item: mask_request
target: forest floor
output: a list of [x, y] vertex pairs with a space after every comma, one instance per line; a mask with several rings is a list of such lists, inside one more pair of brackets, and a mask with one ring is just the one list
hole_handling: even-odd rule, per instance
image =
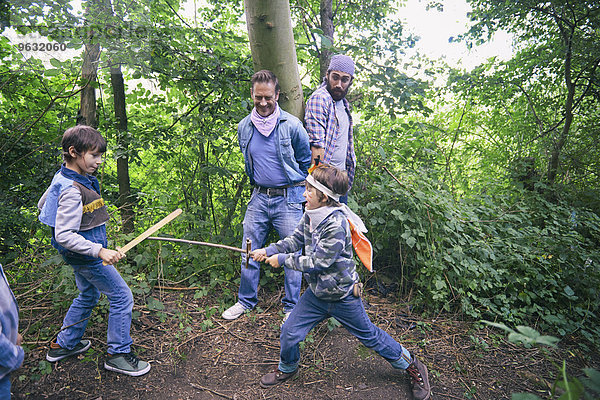
[[[13, 399], [162, 399], [229, 399], [233, 400], [282, 399], [316, 400], [325, 399], [411, 399], [408, 377], [401, 371], [395, 370], [379, 356], [365, 347], [344, 329], [326, 321], [316, 327], [303, 343], [300, 373], [291, 380], [270, 389], [262, 389], [258, 383], [262, 375], [277, 366], [279, 351], [279, 326], [281, 321], [280, 294], [260, 291], [260, 307], [234, 321], [222, 320], [215, 304], [214, 315], [207, 320], [205, 309], [214, 299], [207, 296], [194, 300], [193, 291], [163, 291], [151, 294], [162, 301], [165, 309], [149, 311], [147, 307], [136, 306], [139, 317], [133, 321], [132, 334], [136, 353], [153, 364], [151, 371], [143, 377], [131, 377], [104, 370], [106, 319], [105, 310], [93, 312], [97, 317], [88, 327], [85, 337], [92, 340], [92, 348], [85, 354], [53, 364], [45, 362], [47, 343], [24, 339], [29, 349], [23, 366], [12, 374]], [[413, 314], [405, 303], [392, 296], [384, 297], [368, 292], [364, 298], [370, 318], [420, 358], [429, 368], [433, 399], [464, 399], [487, 400], [510, 399], [513, 392], [530, 392], [547, 399], [562, 361], [566, 360], [570, 372], [579, 377], [583, 366], [599, 367], [600, 357], [583, 353], [574, 343], [562, 343], [559, 349], [526, 348], [505, 341], [505, 333], [465, 321], [458, 316], [441, 314], [436, 318], [426, 318]], [[22, 317], [20, 323], [22, 327], [34, 322]], [[56, 313], [54, 322], [59, 326], [63, 315]]]

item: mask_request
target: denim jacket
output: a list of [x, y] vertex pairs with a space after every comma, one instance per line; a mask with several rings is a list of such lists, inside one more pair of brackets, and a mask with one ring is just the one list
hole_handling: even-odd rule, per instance
[[[307, 175], [311, 162], [311, 153], [308, 135], [300, 120], [287, 112], [282, 110], [276, 126], [272, 134], [275, 135], [278, 145], [278, 156], [289, 185], [293, 185], [303, 181]], [[240, 148], [244, 157], [245, 165], [245, 171], [250, 179], [250, 183], [254, 185], [252, 158], [249, 152], [249, 144], [254, 131], [254, 126], [249, 115], [238, 124], [238, 140]], [[288, 188], [288, 203], [299, 203], [304, 202], [303, 193], [305, 189], [304, 186], [296, 186]]]
[[20, 367], [24, 358], [24, 351], [22, 347], [16, 345], [18, 330], [18, 324], [19, 318], [16, 300], [9, 286], [1, 265], [0, 266], [0, 379], [4, 377], [12, 371]]

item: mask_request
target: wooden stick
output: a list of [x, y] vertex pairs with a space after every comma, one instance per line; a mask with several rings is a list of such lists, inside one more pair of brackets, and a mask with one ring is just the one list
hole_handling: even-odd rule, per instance
[[249, 257], [251, 250], [251, 240], [252, 239], [248, 238], [246, 240], [246, 250], [245, 254], [246, 254], [245, 266], [246, 270], [248, 268], [249, 258], [251, 257]]
[[176, 242], [190, 244], [201, 245], [205, 246], [221, 248], [238, 252], [248, 254], [248, 251], [240, 248], [225, 245], [206, 242], [187, 240], [174, 238], [160, 237], [147, 237], [148, 240], [154, 240], [163, 241]]
[[[157, 231], [165, 225], [174, 219], [182, 213], [182, 209], [179, 208], [172, 212], [160, 221], [145, 231], [137, 237], [131, 241], [121, 248], [116, 249], [125, 254], [125, 253], [138, 244], [149, 237], [149, 236]], [[103, 261], [103, 265], [107, 265], [107, 263]]]

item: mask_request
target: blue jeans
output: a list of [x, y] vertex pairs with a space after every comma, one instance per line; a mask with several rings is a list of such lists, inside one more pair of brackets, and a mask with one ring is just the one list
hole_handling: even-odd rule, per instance
[[311, 289], [307, 288], [282, 328], [280, 336], [280, 355], [279, 370], [285, 373], [290, 373], [297, 369], [300, 358], [299, 343], [304, 340], [311, 329], [326, 318], [333, 317], [338, 321], [352, 334], [356, 337], [368, 348], [372, 349], [398, 369], [406, 369], [412, 360], [410, 353], [387, 333], [373, 324], [366, 313], [361, 299], [351, 295], [339, 301], [329, 302], [321, 300], [314, 295]]
[[[243, 223], [243, 248], [245, 248], [246, 238], [252, 239], [251, 246], [252, 250], [265, 247], [266, 242], [269, 232], [274, 228], [282, 239], [292, 234], [303, 215], [302, 203], [288, 203], [287, 196], [276, 196], [270, 197], [266, 194], [260, 193], [255, 189], [248, 204]], [[253, 309], [258, 301], [257, 292], [260, 275], [260, 268], [259, 263], [250, 258], [247, 269], [245, 266], [246, 256], [242, 253], [241, 268], [241, 280], [238, 295], [239, 302], [247, 309]], [[285, 296], [282, 301], [285, 312], [291, 311], [297, 302], [299, 297], [302, 279], [302, 273], [285, 267]]]
[[11, 389], [10, 374], [6, 374], [1, 380], [0, 378], [0, 400], [10, 400], [11, 398]]
[[102, 266], [102, 259], [98, 260], [91, 263], [82, 265], [72, 265], [74, 272], [77, 286], [80, 292], [78, 297], [74, 299], [63, 321], [63, 328], [75, 324], [58, 333], [57, 342], [62, 348], [73, 349], [80, 341], [86, 328], [90, 316], [99, 299], [101, 293], [105, 294], [109, 301], [109, 307], [107, 341], [109, 354], [129, 353], [132, 340], [130, 336], [133, 302], [133, 297], [131, 291], [115, 267], [111, 265]]

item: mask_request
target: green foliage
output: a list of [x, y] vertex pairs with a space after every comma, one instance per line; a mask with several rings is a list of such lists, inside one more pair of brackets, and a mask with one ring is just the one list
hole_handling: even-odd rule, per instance
[[558, 338], [551, 336], [541, 335], [534, 329], [528, 326], [517, 326], [517, 331], [516, 331], [501, 323], [496, 323], [488, 321], [481, 321], [491, 326], [504, 330], [509, 333], [508, 340], [513, 343], [521, 343], [528, 348], [534, 345], [543, 345], [551, 347], [555, 347], [559, 340]]
[[40, 380], [42, 376], [51, 374], [53, 369], [53, 368], [51, 363], [50, 363], [45, 360], [40, 360], [37, 366], [31, 368], [31, 373], [30, 380], [35, 381]]
[[[554, 385], [551, 392], [551, 398], [558, 398], [558, 400], [576, 400], [581, 399], [590, 400], [596, 398], [600, 393], [600, 372], [594, 369], [588, 368], [582, 369], [587, 377], [577, 378], [568, 375], [565, 360], [563, 360], [562, 364], [559, 368], [559, 376]], [[516, 331], [503, 324], [494, 323], [489, 321], [481, 321], [487, 324], [503, 330], [509, 333], [508, 340], [513, 343], [521, 343], [528, 347], [536, 345], [555, 347], [559, 340], [558, 338], [551, 336], [545, 336], [541, 335], [533, 328], [526, 326], [518, 326]], [[539, 396], [529, 393], [513, 393], [511, 399], [514, 400], [541, 400]]]
[[489, 138], [499, 145], [508, 142], [506, 155], [514, 161], [527, 157], [534, 161], [534, 172], [551, 185], [568, 183], [570, 189], [593, 192], [594, 210], [598, 210], [598, 173], [598, 159], [597, 128], [593, 127], [598, 111], [598, 62], [600, 54], [598, 20], [600, 10], [596, 1], [582, 0], [552, 0], [545, 2], [509, 2], [498, 0], [471, 0], [473, 25], [463, 37], [469, 45], [485, 41], [498, 30], [508, 30], [514, 37], [516, 54], [512, 59], [502, 62], [492, 59], [470, 72], [453, 72], [449, 80], [449, 86], [476, 111], [473, 115], [477, 123], [466, 123], [469, 133]]
[[[336, 43], [324, 44], [329, 50], [349, 53], [357, 60], [357, 76], [351, 94], [356, 125], [355, 144], [359, 168], [349, 205], [365, 219], [375, 251], [376, 279], [398, 280], [401, 294], [414, 293], [423, 311], [459, 311], [474, 319], [485, 318], [584, 338], [581, 346], [599, 345], [598, 326], [600, 271], [600, 181], [598, 177], [598, 72], [597, 7], [590, 1], [547, 2], [538, 9], [521, 2], [473, 1], [475, 26], [469, 36], [478, 41], [499, 27], [507, 27], [521, 38], [515, 58], [501, 63], [493, 59], [471, 71], [451, 71], [447, 91], [432, 88], [399, 66], [409, 65], [431, 79], [446, 71], [421, 60], [407, 60], [403, 52], [416, 43], [391, 16], [395, 11], [392, 2], [384, 1], [339, 2], [335, 21]], [[123, 244], [179, 206], [185, 213], [162, 230], [160, 234], [239, 246], [242, 220], [250, 191], [236, 137], [236, 125], [251, 109], [248, 81], [253, 69], [244, 27], [242, 3], [213, 0], [196, 10], [193, 20], [182, 18], [180, 2], [114, 3], [112, 10], [86, 8], [86, 23], [95, 28], [102, 51], [97, 82], [99, 127], [109, 141], [107, 160], [98, 175], [112, 216], [109, 226], [110, 247]], [[3, 265], [14, 265], [11, 277], [23, 284], [45, 276], [37, 291], [50, 297], [57, 312], [63, 312], [76, 292], [71, 270], [49, 246], [49, 230], [37, 223], [36, 203], [60, 165], [59, 137], [77, 118], [82, 58], [78, 55], [66, 61], [25, 59], [5, 37], [0, 37], [0, 247]], [[206, 308], [202, 329], [212, 328], [212, 315], [234, 301], [239, 283], [240, 254], [196, 246], [147, 242], [133, 249], [117, 267], [140, 302], [166, 319], [159, 300], [151, 296], [152, 288], [166, 283], [198, 287], [195, 297], [221, 293], [218, 307]], [[69, 1], [54, 0], [38, 3], [11, 1], [11, 19], [14, 25], [44, 21], [43, 25], [17, 27], [19, 33], [39, 32], [79, 52], [91, 28], [73, 13]], [[307, 73], [310, 89], [318, 83], [319, 1], [292, 2], [300, 68]], [[567, 111], [565, 44], [550, 15], [571, 7], [575, 18], [570, 76], [576, 77], [571, 124], [562, 142]], [[135, 196], [136, 232], [125, 236], [120, 230], [116, 160], [125, 155], [129, 158], [130, 178]], [[108, 65], [121, 65], [125, 79], [128, 130], [122, 133], [116, 128]], [[281, 286], [282, 271], [265, 268], [259, 284], [268, 290]], [[28, 329], [37, 332], [41, 340], [49, 340], [58, 328], [34, 322]], [[560, 144], [558, 180], [548, 179], [548, 165]], [[512, 335], [523, 339], [534, 334], [522, 326]], [[107, 309], [105, 298], [91, 322]], [[549, 340], [538, 335], [531, 344]], [[108, 25], [119, 35], [108, 34]]]
[[[589, 210], [575, 208], [565, 203], [551, 203], [535, 193], [515, 189], [510, 193], [455, 201], [443, 183], [431, 179], [429, 170], [396, 172], [393, 180], [388, 174], [370, 176], [368, 182], [361, 180], [353, 191], [357, 210], [370, 228], [370, 238], [375, 248], [375, 269], [397, 278], [401, 283], [401, 291], [415, 291], [420, 301], [431, 309], [458, 310], [473, 318], [485, 317], [513, 323], [537, 323], [544, 330], [557, 331], [562, 336], [577, 332], [596, 345], [600, 342], [597, 332], [590, 328], [598, 323], [599, 304], [596, 290], [600, 282], [600, 254], [598, 247], [600, 236], [600, 218]], [[576, 222], [570, 217], [573, 210], [577, 216]]]
[[21, 61], [15, 47], [11, 45], [6, 37], [0, 35], [0, 116], [0, 204], [0, 252], [4, 257], [4, 262], [9, 262], [18, 257], [20, 251], [26, 247], [35, 228], [31, 221], [35, 219], [34, 206], [41, 195], [40, 190], [48, 182], [59, 165], [57, 161], [59, 132], [66, 116], [77, 114], [72, 105], [57, 99], [57, 95], [68, 95], [60, 92], [70, 82], [63, 76], [52, 77], [53, 82], [43, 74], [44, 66], [37, 60], [31, 59], [26, 62]]

